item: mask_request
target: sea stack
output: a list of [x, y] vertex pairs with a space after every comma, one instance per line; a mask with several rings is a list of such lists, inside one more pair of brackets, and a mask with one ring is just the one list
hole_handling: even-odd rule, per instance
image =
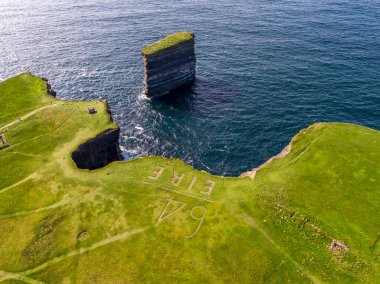
[[169, 94], [172, 91], [183, 86], [189, 85], [195, 80], [195, 68], [196, 62], [194, 48], [194, 34], [190, 32], [180, 32], [171, 34], [164, 38], [149, 45], [142, 50], [142, 55], [144, 59], [144, 93], [149, 97], [158, 97]]

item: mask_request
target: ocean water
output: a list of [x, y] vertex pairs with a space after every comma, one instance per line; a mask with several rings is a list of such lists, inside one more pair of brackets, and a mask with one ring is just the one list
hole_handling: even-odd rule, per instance
[[[153, 155], [178, 158], [199, 169], [222, 175], [237, 175], [259, 165], [282, 149], [299, 130], [315, 122], [324, 121], [341, 121], [354, 123], [380, 129], [380, 0], [217, 0], [150, 1], [144, 0], [117, 0], [113, 1], [85, 0], [80, 1], [58, 0], [0, 0], [0, 80], [27, 71], [48, 78], [60, 99], [108, 99], [114, 117], [121, 127], [120, 141], [125, 159]], [[170, 33], [182, 30], [194, 31], [196, 35], [197, 79], [192, 88], [181, 92], [177, 98], [151, 102], [143, 96], [143, 64], [140, 52], [144, 46]]]

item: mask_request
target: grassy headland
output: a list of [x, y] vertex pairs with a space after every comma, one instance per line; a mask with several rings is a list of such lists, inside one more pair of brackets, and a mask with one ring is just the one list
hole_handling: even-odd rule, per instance
[[[61, 101], [47, 95], [45, 81], [26, 73], [0, 83], [0, 134], [5, 133], [10, 147], [0, 150], [0, 282], [59, 283], [191, 282], [195, 283], [218, 282], [240, 283], [265, 282], [279, 283], [334, 282], [374, 282], [379, 279], [380, 239], [380, 132], [356, 125], [340, 123], [317, 123], [301, 131], [291, 143], [291, 152], [283, 158], [276, 159], [258, 171], [254, 180], [247, 178], [222, 178], [193, 168], [177, 159], [150, 157], [124, 162], [115, 162], [95, 171], [79, 170], [71, 158], [71, 153], [81, 144], [107, 129], [117, 128], [116, 124], [111, 121], [104, 101]], [[329, 248], [334, 239], [345, 244], [350, 251]], [[93, 115], [87, 113], [87, 107], [96, 107], [97, 113]]]
[[190, 32], [178, 32], [168, 35], [168, 36], [149, 45], [145, 47], [142, 51], [142, 55], [150, 55], [164, 50], [168, 48], [179, 44], [186, 41], [190, 40], [194, 38], [194, 34]]

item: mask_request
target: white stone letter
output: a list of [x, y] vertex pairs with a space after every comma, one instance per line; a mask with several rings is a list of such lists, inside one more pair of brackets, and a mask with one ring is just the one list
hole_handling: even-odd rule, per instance
[[171, 199], [168, 199], [168, 202], [165, 207], [162, 211], [157, 221], [157, 225], [158, 224], [164, 220], [164, 219], [169, 217], [174, 214], [179, 210], [186, 206], [186, 203], [185, 203]]
[[158, 169], [154, 171], [152, 176], [148, 176], [148, 178], [152, 180], [156, 180], [159, 179], [163, 172], [165, 168], [160, 166], [156, 166], [157, 169], [158, 167]]
[[185, 175], [184, 173], [183, 173], [179, 175], [178, 174], [175, 170], [173, 173], [173, 176], [171, 182], [174, 186], [178, 187], [181, 182], [183, 179]]
[[191, 190], [193, 186], [197, 179], [197, 177], [193, 177], [187, 189], [190, 190]]
[[[199, 220], [198, 226], [197, 227], [193, 233], [190, 235], [184, 237], [188, 238], [192, 238], [195, 234], [196, 235], [200, 228], [202, 224], [207, 211], [206, 212], [206, 208], [202, 206], [197, 206], [193, 208], [192, 209], [190, 215], [193, 219], [198, 220]], [[203, 213], [198, 217], [194, 216], [194, 211], [198, 208], [202, 210]]]
[[200, 191], [200, 193], [210, 196], [213, 190], [215, 185], [215, 181], [210, 180], [206, 180], [206, 182], [205, 189], [206, 187], [207, 191]]

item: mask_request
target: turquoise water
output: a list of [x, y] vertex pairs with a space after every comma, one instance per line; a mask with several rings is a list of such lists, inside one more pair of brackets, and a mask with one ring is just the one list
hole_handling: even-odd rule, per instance
[[[262, 0], [178, 1], [94, 1], [38, 1], [0, 0], [0, 80], [25, 71], [49, 78], [60, 99], [92, 99], [105, 98], [109, 101], [114, 117], [121, 126], [120, 142], [126, 158], [154, 155], [179, 158], [199, 169], [222, 175], [237, 175], [260, 164], [281, 150], [300, 129], [319, 121], [345, 121], [380, 129], [380, 0], [324, 0], [266, 1]], [[174, 100], [150, 101], [141, 95], [143, 84], [143, 65], [140, 51], [144, 46], [165, 35], [180, 30], [196, 32], [197, 79], [193, 87]]]

